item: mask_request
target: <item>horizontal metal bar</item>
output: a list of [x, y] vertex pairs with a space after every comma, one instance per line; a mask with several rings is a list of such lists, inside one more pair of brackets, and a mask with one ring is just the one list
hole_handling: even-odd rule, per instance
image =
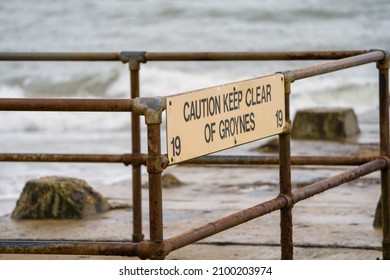
[[0, 161], [5, 162], [73, 162], [106, 163], [123, 163], [126, 165], [146, 165], [147, 155], [143, 154], [133, 154], [113, 155], [85, 154], [25, 154], [9, 153], [0, 154]]
[[[243, 165], [279, 165], [279, 157], [273, 156], [204, 156], [184, 162], [180, 163], [180, 165], [185, 164], [210, 164]], [[380, 156], [379, 156], [365, 157], [311, 157], [307, 156], [305, 157], [291, 156], [291, 164], [296, 165], [360, 165], [376, 159]]]
[[344, 172], [340, 174], [327, 179], [322, 180], [316, 183], [312, 184], [293, 192], [292, 195], [292, 203], [296, 203], [300, 201], [308, 198], [340, 185], [346, 183], [373, 172], [387, 167], [390, 161], [386, 157], [381, 157], [377, 159], [348, 171]]
[[147, 61], [216, 61], [259, 60], [319, 60], [338, 59], [363, 54], [369, 52], [366, 50], [348, 50], [346, 51], [319, 51], [297, 52], [146, 52], [145, 57]]
[[99, 112], [107, 111], [116, 112], [132, 112], [134, 101], [131, 99], [55, 99], [47, 98], [43, 99], [15, 98], [0, 98], [0, 111], [75, 111], [82, 112], [80, 111]]
[[167, 240], [167, 244], [171, 245], [171, 251], [173, 251], [215, 234], [249, 221], [287, 206], [288, 201], [282, 196], [279, 196], [275, 198], [268, 201], [255, 206], [235, 213], [207, 224], [198, 228], [193, 229], [184, 233], [178, 235]]
[[108, 53], [100, 52], [64, 52], [0, 52], [0, 61], [120, 61], [121, 59], [120, 53], [112, 52], [106, 52]]
[[291, 82], [297, 80], [329, 73], [349, 68], [365, 64], [379, 61], [386, 57], [384, 51], [373, 51], [366, 53], [351, 57], [344, 58], [334, 61], [315, 65], [293, 70], [286, 72], [289, 76]]
[[41, 254], [76, 255], [100, 255], [131, 256], [137, 256], [138, 252], [138, 243], [122, 242], [96, 242], [74, 241], [40, 241], [6, 240], [8, 241], [0, 240], [0, 254]]
[[[146, 52], [145, 57], [147, 61], [184, 61], [199, 60], [197, 61], [223, 60], [227, 61], [232, 60], [311, 60], [338, 59], [358, 55], [368, 52], [368, 50], [356, 50], [334, 51], [318, 51], [296, 52]], [[5, 52], [0, 52], [0, 61], [126, 61], [121, 54], [132, 53], [134, 52], [92, 52], [90, 53], [84, 52]]]

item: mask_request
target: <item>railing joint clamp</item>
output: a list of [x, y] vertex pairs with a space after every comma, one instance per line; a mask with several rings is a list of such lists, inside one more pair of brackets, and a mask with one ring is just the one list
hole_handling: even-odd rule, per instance
[[130, 70], [137, 70], [140, 68], [139, 64], [142, 63], [146, 63], [146, 61], [147, 61], [145, 56], [146, 52], [144, 51], [128, 52], [130, 51], [122, 51], [119, 56], [121, 61], [124, 63], [129, 63], [129, 66]]
[[134, 99], [133, 110], [134, 113], [145, 116], [145, 121], [147, 125], [160, 124], [162, 123], [162, 113], [166, 108], [166, 99], [162, 97], [139, 97]]
[[390, 68], [390, 51], [386, 50], [370, 50], [373, 51], [382, 51], [384, 53], [385, 57], [381, 60], [377, 62], [377, 69], [380, 70], [386, 70]]
[[147, 159], [146, 164], [148, 173], [154, 174], [159, 173], [161, 173], [168, 167], [169, 163], [168, 157], [165, 155], [162, 155], [158, 156], [148, 156]]
[[[285, 85], [289, 85], [295, 81], [294, 72], [289, 70], [282, 72], [276, 72], [283, 75], [284, 79]], [[288, 90], [288, 94], [290, 93]]]
[[292, 196], [287, 194], [279, 194], [278, 197], [280, 197], [284, 199], [285, 199], [285, 200], [287, 204], [285, 207], [286, 208], [292, 208], [294, 204]]
[[146, 241], [138, 244], [138, 256], [142, 259], [163, 260], [172, 250], [171, 244], [166, 241], [162, 242], [158, 242]]
[[390, 158], [386, 156], [380, 156], [380, 158], [384, 160], [385, 162], [386, 160], [386, 167], [384, 168], [390, 169]]
[[122, 161], [125, 166], [134, 165], [146, 165], [146, 155], [144, 154], [131, 154], [127, 153], [122, 155]]

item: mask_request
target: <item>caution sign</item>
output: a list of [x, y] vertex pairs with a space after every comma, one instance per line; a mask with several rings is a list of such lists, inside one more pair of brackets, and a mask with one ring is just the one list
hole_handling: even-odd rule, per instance
[[277, 74], [199, 90], [167, 97], [167, 152], [171, 165], [190, 159], [261, 139], [270, 136], [282, 133], [285, 126], [285, 103], [284, 80], [283, 74]]

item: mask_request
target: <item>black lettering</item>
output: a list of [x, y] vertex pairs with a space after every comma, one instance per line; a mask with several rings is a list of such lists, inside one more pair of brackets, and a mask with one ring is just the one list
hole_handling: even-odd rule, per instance
[[253, 112], [251, 112], [250, 115], [250, 124], [251, 122], [250, 130], [253, 131], [255, 130], [255, 116]]
[[271, 101], [271, 85], [269, 84], [268, 83], [266, 87], [267, 87], [266, 93], [267, 91], [267, 102]]
[[229, 111], [235, 110], [234, 109], [234, 92], [230, 92], [229, 95]]
[[219, 133], [220, 139], [224, 139], [225, 138], [224, 135], [224, 130], [223, 123], [224, 123], [222, 119], [219, 124]]
[[235, 87], [234, 89], [233, 96], [233, 107], [232, 105], [233, 110], [236, 110], [240, 108], [240, 104], [242, 100], [242, 91], [236, 91]]
[[221, 113], [220, 100], [220, 96], [213, 96], [215, 97], [210, 97], [208, 111], [210, 116], [213, 116]]
[[262, 87], [262, 91], [261, 102], [259, 103], [267, 102], [266, 88], [263, 86]]
[[229, 124], [230, 132], [231, 136], [234, 136], [236, 133], [236, 129], [237, 125], [236, 127], [237, 121], [236, 123], [236, 118], [232, 117], [230, 120]]
[[225, 133], [225, 138], [230, 137], [229, 123], [229, 119], [225, 119], [224, 123]]
[[248, 108], [249, 107], [251, 106], [251, 96], [253, 96], [253, 88], [248, 88], [246, 94], [245, 98], [245, 102]]
[[201, 117], [200, 106], [198, 106], [198, 102], [196, 100], [195, 102], [191, 102], [191, 116], [195, 119], [200, 119]]
[[201, 109], [200, 112], [201, 117], [199, 118], [204, 117], [205, 117], [205, 113], [207, 112], [206, 106], [208, 102], [206, 101], [209, 99], [205, 98], [200, 100], [202, 107], [199, 109]]
[[228, 99], [228, 94], [224, 94], [223, 96], [224, 112], [228, 112], [229, 111], [227, 99]]
[[234, 87], [232, 92], [224, 94], [223, 96], [224, 108], [224, 112], [228, 112], [239, 109], [240, 107], [240, 103], [242, 100], [242, 91], [236, 91], [236, 88]]
[[232, 137], [236, 135], [241, 134], [252, 131], [254, 131], [255, 127], [255, 114], [252, 112], [250, 113], [238, 116], [232, 117], [229, 119], [221, 120], [219, 124], [219, 135], [221, 139], [226, 139], [224, 138]]
[[261, 103], [261, 94], [262, 86], [258, 86], [257, 88], [256, 86], [256, 102], [253, 102], [252, 105], [256, 105]]
[[186, 112], [186, 108], [189, 108], [189, 103], [187, 102], [185, 102], [183, 108], [183, 115], [184, 119], [186, 122], [190, 121], [190, 117], [188, 113]]
[[[247, 130], [247, 120], [246, 116], [245, 118], [242, 118], [240, 115], [240, 133], [246, 132]], [[244, 115], [247, 116], [247, 115], [248, 114]]]
[[214, 142], [213, 141], [213, 137], [216, 131], [215, 130], [215, 122], [213, 122], [209, 124], [206, 124], [204, 131], [204, 135], [206, 143]]
[[208, 112], [207, 116], [214, 116], [215, 112], [215, 104], [213, 96], [212, 98], [211, 96], [208, 103], [207, 114]]
[[213, 97], [205, 98], [189, 102], [185, 102], [183, 106], [183, 116], [185, 121], [187, 122], [195, 120], [199, 120], [199, 119], [216, 115], [221, 113], [221, 107], [220, 96], [211, 96]]

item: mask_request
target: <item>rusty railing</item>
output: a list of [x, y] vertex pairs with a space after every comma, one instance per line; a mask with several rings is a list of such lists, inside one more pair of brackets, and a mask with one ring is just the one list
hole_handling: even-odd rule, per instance
[[[390, 259], [390, 171], [389, 114], [389, 82], [388, 78], [389, 60], [389, 53], [381, 50], [365, 50], [359, 51], [287, 52], [234, 52], [188, 53], [127, 52], [115, 53], [0, 53], [0, 61], [118, 61], [129, 64], [130, 76], [130, 99], [87, 99], [21, 99], [4, 98], [0, 99], [0, 111], [75, 111], [132, 112], [132, 153], [120, 155], [72, 154], [0, 154], [0, 161], [92, 162], [117, 162], [132, 165], [133, 191], [133, 242], [38, 241], [26, 240], [0, 240], [0, 253], [27, 254], [119, 255], [155, 259], [164, 259], [170, 252], [220, 232], [277, 210], [281, 212], [281, 259], [293, 259], [293, 243], [292, 208], [295, 203], [375, 171], [381, 170], [382, 213], [383, 219], [383, 259]], [[279, 164], [280, 194], [273, 199], [212, 222], [200, 227], [167, 239], [163, 235], [163, 207], [161, 181], [162, 172], [168, 167], [169, 161], [167, 155], [161, 154], [161, 131], [162, 113], [165, 109], [165, 98], [140, 98], [139, 81], [140, 63], [156, 61], [229, 61], [255, 60], [330, 60], [325, 63], [284, 72], [285, 90], [285, 120], [288, 128], [284, 133], [279, 135], [280, 148], [278, 158], [258, 156], [206, 156], [188, 161], [193, 164]], [[380, 150], [378, 157], [291, 157], [290, 144], [290, 101], [291, 85], [294, 81], [374, 62], [376, 63], [379, 74], [379, 102]], [[357, 167], [335, 176], [318, 182], [293, 192], [291, 188], [291, 164], [304, 165], [356, 165]], [[145, 241], [142, 231], [141, 178], [141, 165], [147, 166], [149, 181], [150, 239]], [[140, 131], [140, 115], [144, 115], [147, 127], [148, 143], [148, 154], [141, 154]]]

